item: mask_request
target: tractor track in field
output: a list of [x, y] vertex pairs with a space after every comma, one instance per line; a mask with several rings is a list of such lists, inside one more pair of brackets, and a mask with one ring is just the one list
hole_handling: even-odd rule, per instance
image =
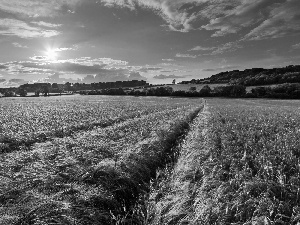
[[149, 199], [147, 224], [151, 225], [158, 224], [184, 224], [188, 221], [194, 220], [195, 214], [194, 216], [195, 197], [197, 193], [197, 187], [202, 178], [202, 171], [199, 170], [201, 163], [209, 158], [209, 153], [207, 133], [209, 130], [209, 123], [210, 113], [207, 105], [205, 105], [203, 109], [193, 121], [190, 126], [190, 129], [180, 144], [178, 158], [174, 164], [159, 173], [158, 178], [153, 185]]

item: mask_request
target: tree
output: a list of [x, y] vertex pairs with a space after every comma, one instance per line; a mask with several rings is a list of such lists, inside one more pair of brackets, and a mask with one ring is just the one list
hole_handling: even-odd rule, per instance
[[22, 88], [18, 90], [19, 95], [22, 97], [28, 96], [27, 95], [27, 91], [23, 88]]
[[196, 91], [196, 87], [190, 87], [189, 91], [193, 92]]
[[35, 92], [35, 96], [38, 97], [39, 97], [41, 91], [39, 90], [41, 89], [36, 89]]
[[173, 89], [172, 87], [159, 87], [155, 89], [154, 89], [156, 97], [157, 96], [168, 96], [172, 95]]
[[5, 92], [4, 95], [6, 97], [14, 97], [15, 95], [16, 94], [12, 91], [9, 90]]
[[204, 86], [203, 87], [199, 92], [199, 95], [205, 97], [207, 97], [211, 95], [211, 90], [210, 86], [206, 85]]
[[266, 95], [267, 89], [264, 87], [257, 87], [255, 88], [254, 88], [250, 91], [257, 97], [264, 97]]
[[57, 83], [52, 83], [52, 85], [51, 85], [53, 89], [58, 89], [59, 88]]
[[230, 96], [233, 97], [241, 97], [245, 96], [246, 92], [246, 87], [242, 85], [235, 85], [233, 86], [232, 87], [232, 88], [230, 92]]
[[49, 88], [46, 86], [44, 86], [43, 89], [43, 91], [42, 91], [45, 97], [49, 95]]
[[199, 91], [200, 96], [207, 97], [211, 95], [211, 90], [210, 86], [207, 85], [203, 86], [203, 87], [200, 91], [200, 93]]

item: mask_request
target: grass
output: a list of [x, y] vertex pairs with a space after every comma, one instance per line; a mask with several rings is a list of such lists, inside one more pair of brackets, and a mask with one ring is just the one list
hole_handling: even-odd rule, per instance
[[[151, 191], [151, 199], [148, 209], [151, 216], [147, 223], [154, 224], [295, 224], [300, 223], [299, 196], [300, 185], [299, 178], [300, 171], [299, 148], [300, 129], [299, 112], [299, 100], [292, 103], [284, 101], [266, 101], [211, 99], [209, 103], [210, 118], [206, 130], [203, 134], [195, 128], [191, 130], [190, 135], [196, 134], [195, 139], [189, 139], [189, 134], [183, 146], [178, 162], [171, 169], [163, 171], [162, 179], [158, 179]], [[194, 146], [194, 140], [199, 140], [199, 144]]]
[[[202, 111], [201, 99], [182, 102], [178, 99], [171, 99], [173, 107], [158, 109], [152, 113], [140, 115], [103, 128], [95, 127], [89, 130], [79, 130], [67, 136], [33, 144], [28, 151], [18, 151], [2, 154], [0, 169], [0, 224], [157, 224], [275, 224], [300, 224], [300, 154], [299, 150], [300, 128], [300, 101], [236, 99], [207, 99], [207, 104]], [[155, 100], [155, 98], [139, 98], [137, 101]]]
[[149, 115], [161, 111], [171, 109], [186, 105], [186, 103], [172, 100], [171, 99], [159, 105], [155, 98], [148, 98], [145, 100], [141, 100], [130, 97], [92, 96], [63, 96], [56, 98], [27, 98], [23, 99], [17, 98], [2, 99], [0, 113], [1, 120], [0, 129], [0, 154], [15, 151], [27, 151], [34, 143], [52, 140], [57, 137], [66, 137], [78, 132], [91, 130], [97, 127], [102, 128], [131, 119], [140, 117], [145, 115]]
[[0, 200], [0, 224], [140, 224], [146, 220], [147, 214], [146, 205], [148, 192], [150, 188], [150, 180], [155, 177], [157, 169], [172, 161], [176, 155], [173, 150], [188, 128], [190, 123], [202, 107], [199, 99], [200, 107], [187, 104], [183, 107], [181, 102], [175, 107], [124, 121], [105, 128], [96, 127], [87, 131], [79, 131], [68, 137], [58, 138], [31, 146], [30, 151], [18, 151], [2, 154], [2, 159], [0, 179], [0, 187], [1, 191]]

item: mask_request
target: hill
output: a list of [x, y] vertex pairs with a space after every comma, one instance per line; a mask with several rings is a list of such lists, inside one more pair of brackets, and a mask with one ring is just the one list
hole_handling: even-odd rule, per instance
[[267, 85], [289, 83], [300, 83], [300, 65], [290, 65], [290, 66], [279, 68], [267, 69], [261, 68], [257, 68], [247, 69], [243, 71], [236, 70], [223, 72], [219, 73], [208, 78], [200, 79], [194, 79], [190, 81], [184, 81], [180, 84], [186, 84], [190, 83], [195, 84], [228, 84], [250, 86]]

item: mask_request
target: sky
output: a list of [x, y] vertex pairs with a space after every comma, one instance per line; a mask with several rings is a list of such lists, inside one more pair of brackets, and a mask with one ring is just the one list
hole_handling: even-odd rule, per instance
[[0, 87], [18, 86], [24, 83], [42, 82], [59, 83], [69, 82], [73, 83], [80, 82], [88, 83], [133, 80], [145, 80], [151, 84], [170, 83], [174, 78], [178, 82], [185, 80], [205, 78], [223, 71], [240, 70], [257, 67], [269, 68], [300, 64], [300, 0], [158, 0], [0, 0]]

